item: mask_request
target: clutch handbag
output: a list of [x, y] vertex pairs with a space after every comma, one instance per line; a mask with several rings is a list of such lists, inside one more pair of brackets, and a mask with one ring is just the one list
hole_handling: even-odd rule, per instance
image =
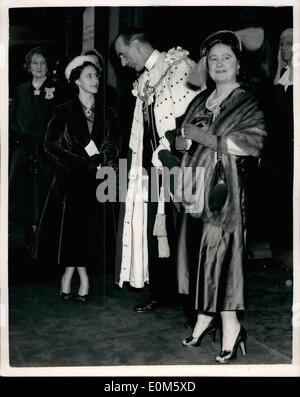
[[222, 160], [221, 137], [217, 137], [217, 161], [214, 168], [213, 175], [210, 187], [209, 194], [208, 204], [211, 212], [217, 212], [221, 211], [225, 204], [228, 196], [228, 187], [225, 174], [224, 167]]

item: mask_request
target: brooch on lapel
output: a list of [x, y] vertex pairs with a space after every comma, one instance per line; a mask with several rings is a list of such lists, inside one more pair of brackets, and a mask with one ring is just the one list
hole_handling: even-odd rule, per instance
[[54, 96], [55, 87], [45, 87], [45, 89], [44, 89], [46, 93], [45, 98], [46, 99], [52, 99]]

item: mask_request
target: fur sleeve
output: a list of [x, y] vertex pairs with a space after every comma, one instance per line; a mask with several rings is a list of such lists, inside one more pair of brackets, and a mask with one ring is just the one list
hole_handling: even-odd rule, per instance
[[263, 146], [266, 135], [264, 116], [263, 112], [260, 108], [257, 99], [250, 93], [242, 92], [241, 94], [236, 96], [211, 127], [213, 129], [212, 133], [219, 136], [223, 136], [232, 140], [237, 146], [250, 155], [257, 157], [259, 156]]
[[264, 141], [267, 134], [265, 128], [265, 124], [263, 111], [259, 107], [256, 101], [251, 104], [241, 119], [232, 129], [226, 136], [230, 138], [237, 146], [250, 155], [255, 157], [259, 157], [264, 145]]

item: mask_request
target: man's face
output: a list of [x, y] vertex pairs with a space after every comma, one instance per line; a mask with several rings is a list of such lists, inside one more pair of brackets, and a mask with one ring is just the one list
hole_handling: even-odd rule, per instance
[[142, 70], [144, 68], [145, 64], [144, 60], [142, 58], [135, 41], [132, 42], [128, 45], [124, 43], [122, 36], [121, 36], [117, 38], [115, 45], [115, 50], [121, 61], [122, 66], [131, 68], [137, 71], [138, 72]]
[[288, 63], [292, 60], [293, 54], [293, 49], [292, 51], [293, 43], [293, 38], [292, 34], [286, 34], [285, 36], [284, 34], [280, 41], [281, 56], [283, 60], [284, 61]]

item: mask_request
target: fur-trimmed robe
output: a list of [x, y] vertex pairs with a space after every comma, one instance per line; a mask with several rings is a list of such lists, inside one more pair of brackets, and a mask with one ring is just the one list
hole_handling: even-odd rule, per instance
[[[181, 167], [204, 167], [204, 206], [202, 212], [188, 215], [199, 219], [200, 245], [198, 267], [196, 278], [196, 285], [195, 308], [200, 311], [215, 312], [221, 310], [243, 310], [245, 306], [244, 299], [244, 277], [243, 268], [245, 217], [244, 162], [246, 157], [232, 155], [228, 153], [226, 142], [228, 138], [250, 156], [259, 157], [266, 134], [263, 113], [255, 97], [241, 88], [236, 88], [221, 105], [220, 113], [214, 122], [211, 121], [206, 133], [221, 137], [222, 145], [223, 159], [229, 192], [227, 200], [221, 212], [211, 213], [208, 204], [209, 191], [216, 161], [216, 147], [208, 147], [198, 144], [194, 150], [186, 153], [181, 161]], [[211, 93], [207, 90], [198, 95], [190, 105], [187, 111], [183, 124], [191, 123], [196, 114], [207, 113], [205, 106], [207, 97]], [[188, 292], [188, 266], [182, 254], [178, 261], [179, 287], [179, 292]], [[180, 237], [178, 252], [180, 254], [185, 251], [185, 243], [191, 236], [188, 231], [183, 230]], [[182, 201], [183, 208], [189, 202]], [[196, 237], [195, 230], [192, 230], [195, 239]]]
[[[121, 288], [124, 282], [129, 282], [132, 287], [139, 288], [144, 287], [144, 283], [149, 281], [148, 270], [147, 216], [147, 204], [137, 198], [142, 191], [142, 174], [141, 170], [142, 162], [144, 125], [143, 114], [143, 102], [140, 97], [144, 91], [145, 85], [149, 78], [150, 86], [155, 86], [155, 103], [154, 110], [157, 132], [160, 139], [158, 147], [154, 153], [164, 149], [171, 150], [165, 137], [165, 132], [176, 128], [176, 119], [184, 114], [188, 105], [200, 90], [193, 90], [187, 83], [187, 79], [194, 65], [193, 61], [187, 57], [188, 51], [178, 48], [160, 53], [154, 65], [149, 72], [145, 71], [134, 85], [133, 95], [137, 96], [131, 130], [128, 161], [130, 165], [128, 190], [124, 210], [121, 206], [118, 233], [119, 248], [117, 246], [116, 261], [116, 282]], [[160, 162], [154, 165], [161, 166]]]

